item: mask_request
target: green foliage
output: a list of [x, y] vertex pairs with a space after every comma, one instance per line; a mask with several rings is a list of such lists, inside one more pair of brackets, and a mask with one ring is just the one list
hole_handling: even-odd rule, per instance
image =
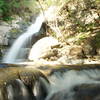
[[98, 31], [98, 34], [96, 34], [93, 41], [92, 40], [92, 44], [97, 48], [100, 48], [100, 31]]
[[40, 0], [41, 3], [44, 9], [47, 9], [51, 6], [59, 6], [59, 7], [63, 4], [69, 0], [42, 0], [44, 1]]
[[31, 5], [34, 9], [34, 6], [36, 6], [36, 1], [34, 0], [0, 0], [0, 19], [3, 20], [7, 20], [5, 21], [10, 20], [12, 20], [12, 16], [11, 18], [12, 15], [17, 15], [24, 16], [25, 13], [32, 13], [32, 9], [30, 7]]
[[90, 32], [84, 33], [84, 32], [79, 34], [74, 38], [76, 39], [75, 43], [78, 45], [79, 45], [89, 38], [90, 36]]

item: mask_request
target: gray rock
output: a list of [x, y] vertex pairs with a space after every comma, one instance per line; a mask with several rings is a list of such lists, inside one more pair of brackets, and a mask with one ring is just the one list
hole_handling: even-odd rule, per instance
[[10, 26], [0, 25], [0, 45], [8, 45], [8, 35], [7, 34], [11, 28]]
[[45, 37], [41, 39], [34, 44], [29, 54], [29, 60], [36, 60], [37, 59], [49, 57], [54, 55], [55, 54], [55, 50], [52, 50], [52, 47], [58, 45], [59, 45], [59, 44], [58, 40], [52, 37]]

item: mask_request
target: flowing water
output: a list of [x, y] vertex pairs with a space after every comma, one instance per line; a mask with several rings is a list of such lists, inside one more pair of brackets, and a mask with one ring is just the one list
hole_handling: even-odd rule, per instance
[[[100, 95], [100, 70], [96, 69], [91, 69], [87, 70], [83, 70], [79, 71], [71, 70], [68, 71], [63, 74], [59, 73], [60, 72], [56, 73], [50, 77], [51, 85], [49, 89], [49, 92], [47, 98], [44, 100], [100, 100], [100, 96], [97, 98], [99, 99], [96, 99], [98, 95]], [[81, 85], [83, 85], [84, 84], [83, 88]], [[80, 94], [80, 97], [77, 96]], [[86, 99], [84, 96], [86, 96], [87, 96]], [[91, 98], [92, 96], [92, 99], [87, 99], [90, 98]], [[95, 88], [91, 88], [93, 87], [95, 86]], [[83, 96], [82, 98], [82, 95], [85, 95]], [[82, 87], [79, 87], [80, 86]]]
[[10, 49], [5, 55], [3, 59], [3, 62], [6, 63], [13, 63], [17, 62], [17, 58], [19, 54], [20, 56], [25, 54], [23, 53], [25, 52], [21, 52], [21, 49], [25, 47], [24, 46], [27, 44], [28, 40], [32, 37], [32, 35], [36, 34], [34, 35], [38, 35], [41, 28], [42, 24], [45, 20], [44, 16], [43, 15], [42, 13], [40, 16], [38, 16], [34, 24], [33, 24], [28, 28], [26, 32], [21, 35], [14, 43]]

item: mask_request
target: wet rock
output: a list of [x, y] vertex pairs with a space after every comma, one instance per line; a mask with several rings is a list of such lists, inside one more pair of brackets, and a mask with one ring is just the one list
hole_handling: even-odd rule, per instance
[[[15, 68], [13, 65], [6, 65], [5, 63], [4, 66], [1, 63], [0, 73], [0, 100], [44, 100], [44, 98], [45, 98], [47, 94], [45, 93], [47, 93], [45, 85], [46, 82], [49, 86], [49, 80], [47, 78], [40, 70], [32, 68], [25, 68], [24, 65], [21, 69], [21, 67], [17, 67], [17, 65], [15, 65]], [[34, 91], [35, 87], [36, 89], [34, 93]], [[2, 68], [4, 67], [5, 66], [7, 68]], [[13, 66], [14, 67], [10, 67], [12, 66]], [[34, 99], [37, 98], [39, 99]]]
[[74, 88], [75, 92], [74, 96], [75, 100], [99, 100], [100, 98], [100, 84], [84, 84], [79, 86], [78, 86]]

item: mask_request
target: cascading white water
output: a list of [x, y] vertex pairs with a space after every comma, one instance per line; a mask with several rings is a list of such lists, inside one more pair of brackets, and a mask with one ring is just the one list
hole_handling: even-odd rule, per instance
[[36, 34], [38, 35], [41, 28], [42, 24], [45, 20], [44, 16], [43, 15], [42, 13], [40, 16], [38, 16], [34, 24], [31, 25], [24, 34], [21, 35], [14, 43], [10, 49], [6, 54], [3, 59], [3, 62], [6, 63], [15, 63], [16, 61], [17, 55], [22, 55], [22, 51], [20, 54], [21, 47], [22, 49], [24, 45], [27, 44], [28, 39], [33, 35]]
[[[74, 87], [82, 84], [91, 84], [89, 85], [94, 84], [98, 84], [100, 87], [100, 70], [96, 69], [91, 69], [87, 70], [83, 70], [79, 71], [71, 70], [64, 73], [63, 75], [59, 72], [57, 73], [56, 71], [55, 74], [51, 76], [49, 80], [51, 81], [51, 86], [49, 86], [49, 90], [48, 90], [49, 92], [47, 98], [44, 100], [78, 100], [73, 97], [75, 96], [74, 93], [75, 95]], [[100, 99], [92, 99], [95, 100], [100, 100]], [[89, 99], [84, 99], [87, 100]]]

